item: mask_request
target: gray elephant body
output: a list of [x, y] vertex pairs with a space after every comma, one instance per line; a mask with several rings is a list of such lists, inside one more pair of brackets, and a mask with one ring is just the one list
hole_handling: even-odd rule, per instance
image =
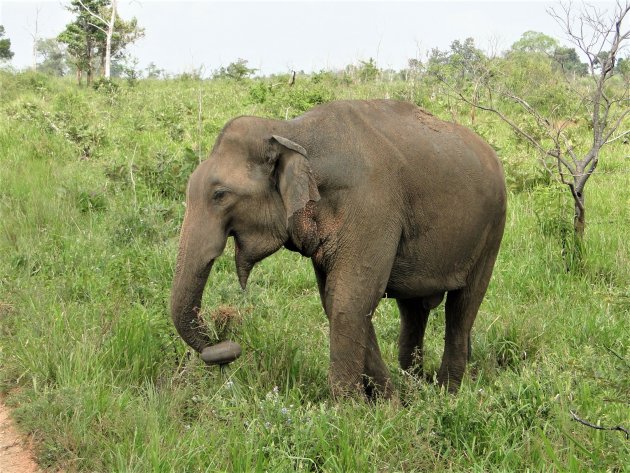
[[210, 156], [191, 176], [172, 298], [172, 315], [181, 336], [199, 352], [209, 344], [196, 325], [196, 313], [213, 260], [222, 253], [227, 237], [235, 237], [237, 271], [243, 288], [254, 264], [284, 246], [312, 259], [324, 309], [330, 321], [330, 382], [334, 395], [360, 392], [390, 396], [392, 388], [388, 370], [381, 358], [371, 317], [382, 296], [396, 297], [401, 316], [399, 359], [402, 369], [422, 371], [422, 342], [429, 312], [447, 295], [445, 350], [437, 380], [454, 391], [459, 387], [468, 357], [470, 331], [489, 282], [503, 233], [506, 209], [506, 194], [502, 168], [492, 149], [474, 133], [460, 126], [442, 121], [413, 105], [395, 100], [333, 102], [318, 107], [295, 119], [285, 122], [252, 117], [239, 117], [225, 126]]

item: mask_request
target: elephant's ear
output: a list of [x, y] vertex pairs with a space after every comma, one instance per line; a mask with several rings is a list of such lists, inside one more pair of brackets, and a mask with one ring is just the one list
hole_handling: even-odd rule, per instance
[[305, 208], [309, 200], [318, 201], [320, 197], [312, 170], [308, 161], [306, 150], [300, 145], [284, 137], [273, 135], [270, 141], [272, 152], [270, 158], [275, 164], [275, 172], [278, 189], [284, 203], [288, 220], [296, 212]]

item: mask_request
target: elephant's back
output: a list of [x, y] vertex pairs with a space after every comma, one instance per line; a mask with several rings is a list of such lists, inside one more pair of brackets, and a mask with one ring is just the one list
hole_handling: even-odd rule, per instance
[[432, 160], [436, 160], [456, 165], [459, 159], [476, 160], [490, 166], [498, 160], [492, 148], [482, 139], [472, 131], [460, 125], [442, 120], [426, 110], [411, 103], [386, 99], [376, 100], [350, 100], [336, 101], [318, 106], [294, 120], [301, 125], [306, 125], [312, 135], [309, 140], [314, 142], [316, 151], [325, 149], [327, 154], [341, 154], [348, 157], [359, 155], [363, 160], [400, 158], [404, 162], [408, 160], [410, 165], [421, 164], [427, 165]]
[[331, 183], [339, 183], [335, 187], [367, 187], [382, 192], [393, 187], [412, 194], [437, 193], [444, 194], [445, 189], [464, 200], [473, 199], [504, 200], [505, 188], [502, 167], [493, 149], [475, 133], [462, 126], [442, 120], [408, 101], [384, 100], [358, 100], [336, 101], [318, 106], [293, 121], [302, 136], [296, 137], [296, 141], [305, 143], [314, 167], [319, 169], [321, 178]]

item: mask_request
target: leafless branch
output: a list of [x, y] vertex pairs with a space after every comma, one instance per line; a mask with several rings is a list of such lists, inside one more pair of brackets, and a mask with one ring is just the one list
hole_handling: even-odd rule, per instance
[[630, 130], [626, 130], [628, 131], [623, 132], [616, 136], [605, 141], [604, 144], [608, 144], [613, 142], [629, 134], [630, 134]]
[[[557, 77], [562, 77], [574, 99], [569, 109], [565, 110], [565, 104], [548, 107], [543, 112], [527, 95], [512, 88], [512, 81], [496, 68], [493, 61], [479, 61], [465, 65], [466, 77], [474, 77], [470, 88], [461, 87], [444, 77], [437, 77], [446, 86], [448, 97], [455, 97], [476, 109], [492, 112], [508, 125], [512, 130], [540, 153], [540, 160], [544, 168], [570, 189], [575, 205], [575, 233], [582, 237], [585, 225], [585, 211], [584, 190], [586, 183], [598, 166], [600, 150], [605, 145], [630, 135], [630, 130], [624, 130], [625, 121], [630, 114], [630, 83], [626, 80], [610, 81], [617, 73], [615, 68], [619, 53], [627, 44], [630, 37], [630, 30], [623, 30], [623, 23], [630, 11], [630, 0], [618, 1], [611, 15], [595, 6], [582, 4], [579, 12], [574, 12], [570, 3], [548, 9], [549, 13], [565, 32], [568, 38], [588, 61], [588, 81], [563, 67]], [[569, 124], [583, 117], [584, 113], [588, 113], [592, 135], [590, 144], [579, 141], [575, 150]], [[509, 102], [516, 104], [528, 122], [524, 125], [510, 118], [502, 107]], [[555, 120], [560, 110], [565, 112], [563, 121]]]
[[622, 123], [626, 116], [630, 115], [630, 108], [626, 108], [620, 115], [615, 122], [610, 128], [606, 136], [602, 139], [604, 144], [612, 142], [630, 132], [630, 130], [622, 132], [621, 134], [616, 136], [616, 137], [611, 139], [611, 137], [619, 127]]
[[89, 25], [94, 27], [98, 29], [102, 32], [106, 34], [107, 34], [107, 30], [98, 25], [93, 23], [89, 23]]
[[[82, 1], [83, 0], [78, 0], [81, 6], [91, 15], [101, 21], [105, 24], [108, 24], [108, 21], [104, 19], [99, 15], [98, 14], [91, 11]], [[96, 25], [91, 25], [97, 27], [99, 27]]]
[[505, 115], [497, 109], [493, 107], [484, 105], [471, 101], [460, 92], [458, 91], [453, 91], [452, 87], [445, 81], [441, 80], [445, 85], [459, 97], [459, 99], [468, 104], [482, 110], [491, 112], [497, 115], [515, 131], [524, 138], [545, 155], [555, 156], [548, 150], [544, 149], [538, 141], [517, 125]]
[[575, 412], [571, 410], [570, 413], [572, 416], [573, 420], [578, 422], [581, 424], [591, 428], [599, 430], [616, 431], [620, 431], [625, 433], [626, 439], [630, 439], [630, 431], [620, 425], [612, 427], [608, 427], [596, 425], [584, 420], [577, 416]]

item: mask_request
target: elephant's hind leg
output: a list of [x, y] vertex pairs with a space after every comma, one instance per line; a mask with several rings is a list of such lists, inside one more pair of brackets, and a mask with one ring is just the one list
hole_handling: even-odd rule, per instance
[[401, 322], [399, 340], [399, 351], [398, 358], [400, 366], [402, 369], [416, 376], [423, 376], [423, 340], [430, 309], [426, 308], [421, 297], [412, 299], [397, 299], [397, 304], [399, 308]]
[[440, 369], [438, 373], [438, 382], [447, 387], [450, 392], [456, 392], [460, 385], [471, 353], [470, 342], [471, 330], [480, 306], [487, 289], [496, 257], [496, 251], [482, 260], [477, 268], [471, 275], [468, 286], [458, 290], [448, 292], [445, 309], [446, 323], [444, 352]]

